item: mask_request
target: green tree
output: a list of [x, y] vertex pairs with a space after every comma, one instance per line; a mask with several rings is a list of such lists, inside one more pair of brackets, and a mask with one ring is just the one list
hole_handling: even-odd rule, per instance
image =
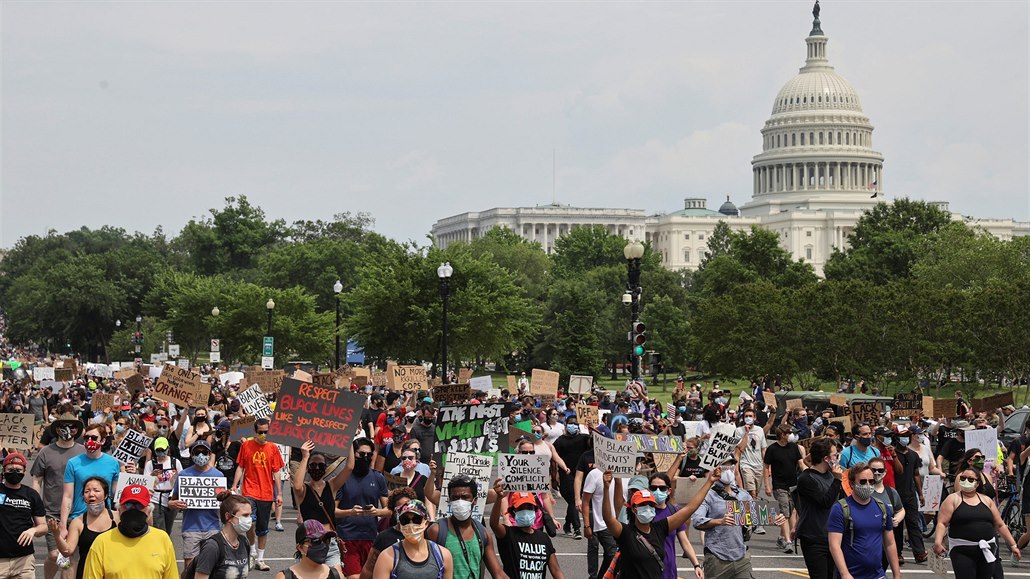
[[685, 308], [676, 305], [672, 297], [665, 295], [658, 295], [643, 309], [642, 318], [647, 322], [649, 335], [648, 347], [662, 354], [664, 367], [682, 370], [688, 368], [692, 360], [688, 346], [690, 341], [690, 322]]
[[197, 273], [208, 275], [249, 269], [253, 267], [258, 256], [284, 237], [286, 232], [285, 223], [281, 220], [268, 222], [264, 212], [260, 207], [252, 205], [245, 195], [237, 197], [226, 197], [224, 209], [210, 209], [211, 217], [199, 220], [193, 219], [184, 227], [174, 244], [188, 255]]

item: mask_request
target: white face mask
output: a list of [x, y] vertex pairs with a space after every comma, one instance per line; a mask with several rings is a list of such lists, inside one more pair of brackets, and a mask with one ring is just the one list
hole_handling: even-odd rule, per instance
[[793, 443], [793, 442], [797, 442], [799, 439], [797, 434], [795, 433], [791, 433], [788, 437], [788, 442]]
[[248, 516], [249, 517], [238, 517], [237, 522], [233, 524], [234, 529], [240, 534], [245, 534], [249, 531], [252, 526], [253, 522], [252, 518]]
[[754, 417], [748, 416], [744, 418], [744, 423], [749, 426], [753, 424], [755, 420]]
[[472, 504], [470, 501], [462, 500], [458, 500], [450, 502], [452, 515], [459, 521], [464, 521], [468, 520], [472, 512]]
[[734, 469], [730, 468], [731, 469], [724, 470], [721, 474], [720, 480], [724, 485], [728, 486], [735, 485], [736, 481]]

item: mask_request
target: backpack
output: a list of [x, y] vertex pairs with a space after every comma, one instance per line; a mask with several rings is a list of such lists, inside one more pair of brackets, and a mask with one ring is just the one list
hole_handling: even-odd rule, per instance
[[[850, 506], [845, 498], [837, 501], [842, 508], [843, 514], [843, 530], [842, 534], [846, 535], [850, 535], [850, 539], [852, 547], [854, 546], [854, 531], [852, 523], [852, 519], [850, 513]], [[888, 518], [887, 510], [883, 502], [873, 496], [872, 499], [881, 511], [882, 517], [882, 524], [884, 532], [888, 530], [887, 522]]]
[[[477, 519], [470, 518], [474, 532], [475, 537], [479, 540], [483, 557], [489, 548], [489, 544], [485, 528]], [[441, 546], [445, 546], [447, 536], [449, 533], [449, 517], [438, 521], [438, 531], [436, 543]]]
[[[435, 542], [426, 540], [430, 551], [438, 566], [438, 572], [437, 579], [443, 579], [444, 563], [440, 546]], [[394, 558], [392, 571], [390, 577], [393, 579], [398, 579], [397, 570], [401, 555], [400, 551], [402, 547], [399, 541], [392, 546]]]
[[[198, 548], [198, 556], [193, 558], [188, 566], [184, 570], [179, 579], [195, 579], [199, 556], [205, 544], [209, 541], [214, 541], [218, 547], [218, 556], [217, 561], [221, 562], [226, 560], [226, 546], [224, 540], [218, 538], [222, 536], [220, 532], [202, 540]], [[240, 537], [241, 542], [245, 542], [245, 537]]]

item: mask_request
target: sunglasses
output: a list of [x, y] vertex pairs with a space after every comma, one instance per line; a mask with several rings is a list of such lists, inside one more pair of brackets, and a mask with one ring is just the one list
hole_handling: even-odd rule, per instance
[[86, 435], [82, 438], [86, 439], [84, 440], [97, 441], [101, 440], [101, 437], [98, 435]]
[[535, 451], [533, 450], [529, 450], [531, 451], [519, 451], [519, 453], [517, 454], [524, 455], [535, 455]]
[[418, 515], [405, 515], [399, 518], [399, 522], [401, 525], [416, 524], [416, 525], [421, 524], [425, 521], [425, 517]]
[[961, 476], [959, 477], [960, 481], [973, 482], [978, 482], [976, 478], [974, 477], [969, 477]]
[[259, 435], [267, 435], [269, 431], [267, 430], [263, 430], [261, 431], [256, 431], [256, 434]]
[[356, 452], [356, 457], [361, 458], [370, 458], [374, 455], [373, 454], [372, 452], [358, 452], [357, 454]]
[[886, 470], [885, 468], [880, 468], [882, 469], [869, 469], [875, 474], [885, 474]]
[[872, 486], [875, 484], [874, 483], [873, 479], [862, 479], [856, 481], [856, 485], [859, 486]]
[[649, 488], [651, 492], [663, 491], [667, 491], [669, 487], [662, 485], [651, 485]]
[[405, 460], [415, 460], [417, 456], [413, 455], [402, 455], [402, 457], [401, 458]]
[[311, 545], [318, 544], [329, 544], [334, 537], [329, 535], [325, 535], [317, 539], [313, 539], [309, 538], [308, 541]]

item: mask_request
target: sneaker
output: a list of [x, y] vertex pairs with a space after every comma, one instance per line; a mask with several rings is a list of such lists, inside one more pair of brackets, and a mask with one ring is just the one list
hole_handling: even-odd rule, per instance
[[283, 532], [284, 528], [281, 522], [280, 521], [276, 521], [274, 526], [275, 530], [279, 532]]
[[914, 558], [916, 563], [923, 563], [927, 562], [928, 558], [928, 554], [925, 552], [921, 552], [923, 553], [915, 553]]
[[767, 534], [766, 533], [766, 531], [763, 526], [758, 526], [754, 528], [754, 533], [761, 535]]
[[571, 538], [575, 534], [573, 529], [563, 529], [563, 532], [564, 536]]
[[264, 571], [270, 571], [270, 567], [263, 561], [259, 560], [254, 564], [254, 568], [255, 570]]
[[581, 540], [583, 537], [580, 530], [576, 529], [573, 534], [572, 538], [576, 540]]
[[776, 542], [777, 548], [787, 554], [793, 553], [793, 550], [790, 544], [782, 537], [778, 537]]

